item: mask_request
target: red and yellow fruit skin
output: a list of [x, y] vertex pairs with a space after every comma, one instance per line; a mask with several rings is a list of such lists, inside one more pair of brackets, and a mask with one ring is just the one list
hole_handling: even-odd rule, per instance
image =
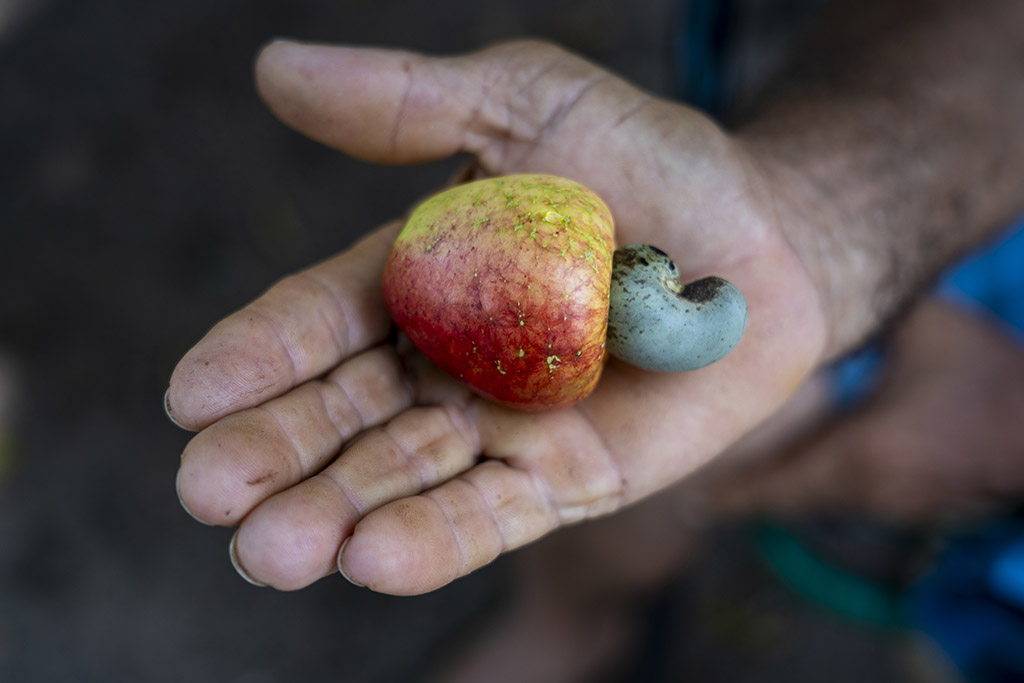
[[595, 193], [578, 183], [556, 176], [529, 174], [481, 180], [457, 186], [428, 199], [414, 210], [392, 248], [383, 277], [383, 298], [396, 324], [432, 362], [479, 394], [502, 405], [530, 412], [568, 407], [583, 399], [595, 387], [603, 367], [615, 226], [609, 209]]

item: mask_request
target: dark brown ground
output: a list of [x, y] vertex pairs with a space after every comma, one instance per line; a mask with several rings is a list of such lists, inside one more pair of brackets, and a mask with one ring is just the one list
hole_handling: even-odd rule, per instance
[[[0, 3], [0, 237], [0, 385], [11, 391], [13, 408], [0, 411], [0, 681], [241, 681], [414, 681], [427, 653], [498, 605], [507, 593], [507, 565], [500, 563], [428, 596], [399, 599], [371, 594], [332, 577], [294, 595], [253, 588], [237, 577], [226, 557], [230, 530], [202, 527], [181, 511], [173, 489], [178, 456], [189, 437], [166, 422], [160, 404], [173, 363], [209, 326], [284, 274], [345, 247], [359, 234], [395, 215], [450, 174], [455, 163], [405, 169], [370, 166], [343, 157], [291, 133], [266, 112], [251, 88], [251, 61], [259, 46], [272, 35], [449, 52], [467, 50], [497, 39], [530, 34], [558, 40], [661, 94], [671, 91], [668, 52], [670, 0], [485, 3], [478, 0], [238, 1], [23, 0]], [[662, 611], [656, 635], [673, 652], [666, 681], [903, 681], [901, 655], [890, 637], [822, 615], [785, 592], [761, 569], [742, 533], [726, 530], [716, 533]]]

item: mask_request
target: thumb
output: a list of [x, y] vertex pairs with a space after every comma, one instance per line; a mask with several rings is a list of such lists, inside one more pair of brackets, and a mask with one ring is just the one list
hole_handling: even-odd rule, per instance
[[256, 85], [261, 96], [276, 116], [303, 134], [353, 156], [370, 162], [404, 164], [436, 160], [460, 152], [472, 152], [491, 172], [510, 172], [511, 158], [522, 160], [549, 124], [565, 117], [591, 85], [599, 84], [617, 98], [640, 97], [637, 90], [586, 61], [547, 43], [528, 41], [501, 44], [466, 56], [439, 58], [398, 50], [315, 45], [276, 40], [263, 48], [255, 64]]

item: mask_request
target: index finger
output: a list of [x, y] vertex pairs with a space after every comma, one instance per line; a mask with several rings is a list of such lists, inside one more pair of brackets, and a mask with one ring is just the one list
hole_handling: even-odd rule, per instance
[[173, 421], [185, 428], [199, 430], [230, 413], [260, 404], [332, 368], [341, 361], [381, 341], [389, 331], [390, 321], [379, 288], [387, 255], [401, 224], [396, 222], [374, 232], [342, 254], [283, 279], [250, 304], [218, 323], [185, 355], [174, 370], [166, 398], [166, 410]]

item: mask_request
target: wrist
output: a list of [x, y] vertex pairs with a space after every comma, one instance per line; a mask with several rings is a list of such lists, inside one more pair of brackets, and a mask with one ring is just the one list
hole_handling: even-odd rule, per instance
[[[814, 168], [794, 161], [773, 142], [740, 138], [741, 143], [764, 178], [779, 232], [797, 257], [816, 292], [826, 334], [823, 361], [832, 360], [860, 344], [898, 307], [898, 303], [885, 300], [886, 261], [876, 252], [878, 246], [856, 236], [870, 234], [865, 217], [845, 210], [824, 185], [817, 182]], [[836, 164], [842, 162], [820, 159], [821, 164]]]

